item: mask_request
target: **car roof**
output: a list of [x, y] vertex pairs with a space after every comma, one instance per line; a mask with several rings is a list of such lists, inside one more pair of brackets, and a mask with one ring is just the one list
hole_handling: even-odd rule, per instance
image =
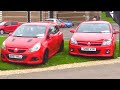
[[21, 25], [43, 25], [47, 26], [48, 25], [54, 24], [56, 23], [46, 22], [32, 22], [28, 23], [25, 23]]
[[47, 18], [49, 19], [44, 19], [47, 20], [56, 20], [56, 18]]
[[81, 23], [94, 23], [92, 24], [97, 23], [105, 23], [109, 24], [111, 22], [103, 21], [85, 21]]
[[11, 20], [5, 20], [3, 21], [1, 22], [17, 22], [19, 21]]

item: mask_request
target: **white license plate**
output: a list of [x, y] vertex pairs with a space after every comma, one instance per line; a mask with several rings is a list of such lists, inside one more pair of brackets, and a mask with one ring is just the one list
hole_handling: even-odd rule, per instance
[[82, 46], [81, 50], [84, 51], [96, 51], [96, 48], [83, 48]]
[[9, 58], [11, 58], [22, 59], [22, 55], [19, 55], [9, 54]]

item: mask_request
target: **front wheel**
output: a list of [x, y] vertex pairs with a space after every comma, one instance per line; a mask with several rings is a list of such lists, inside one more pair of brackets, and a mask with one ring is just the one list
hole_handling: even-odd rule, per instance
[[60, 46], [59, 52], [62, 52], [64, 49], [64, 40], [63, 40]]
[[47, 49], [44, 53], [43, 60], [42, 64], [44, 64], [48, 62], [48, 51]]

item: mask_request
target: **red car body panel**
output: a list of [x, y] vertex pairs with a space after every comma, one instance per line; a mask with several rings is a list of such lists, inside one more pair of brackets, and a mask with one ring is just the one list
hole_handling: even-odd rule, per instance
[[65, 23], [61, 22], [60, 26], [61, 28], [65, 28]]
[[21, 25], [18, 21], [2, 21], [6, 23], [11, 22], [16, 22], [18, 24], [16, 25], [12, 25], [6, 26], [3, 24], [4, 25], [0, 25], [0, 30], [4, 30], [5, 33], [6, 31], [6, 33], [15, 31], [15, 29]]
[[[82, 22], [85, 23], [95, 23], [93, 24], [100, 23], [107, 23], [109, 26], [111, 33], [78, 33], [76, 32], [81, 24], [77, 27], [72, 37], [73, 38], [77, 41], [78, 44], [73, 44], [70, 42], [71, 40], [69, 42], [69, 54], [75, 55], [90, 56], [111, 56], [109, 57], [113, 56], [114, 51], [115, 47], [116, 39], [116, 34], [113, 34], [114, 31], [110, 23], [105, 21], [89, 21], [87, 22]], [[112, 39], [112, 44], [107, 46], [103, 46], [102, 44], [105, 39]], [[96, 48], [96, 51], [82, 51], [81, 48]], [[106, 50], [108, 50], [111, 52], [108, 54], [106, 54]]]
[[[2, 61], [9, 62], [17, 63], [28, 64], [39, 64], [43, 62], [43, 56], [46, 49], [48, 49], [49, 52], [48, 57], [48, 58], [52, 57], [55, 53], [57, 53], [60, 48], [60, 44], [62, 43], [63, 39], [63, 33], [59, 31], [50, 38], [47, 39], [48, 31], [51, 25], [53, 26], [55, 24], [49, 23], [45, 23], [42, 22], [38, 23], [27, 23], [30, 25], [44, 25], [48, 28], [46, 28], [45, 36], [42, 38], [32, 38], [18, 37], [10, 36], [5, 40], [6, 50], [2, 49], [1, 48], [2, 57], [3, 55], [2, 59], [1, 57]], [[9, 58], [8, 54], [22, 55], [24, 59], [20, 60], [16, 60], [12, 59]], [[38, 43], [41, 43], [41, 48], [37, 51], [33, 52], [29, 52], [29, 49], [33, 47], [33, 46]], [[36, 61], [32, 61], [33, 56], [34, 57], [36, 57], [39, 59]], [[17, 48], [19, 52], [21, 49], [21, 52], [20, 53], [16, 52], [15, 53], [15, 48]], [[28, 42], [29, 41], [31, 42]]]

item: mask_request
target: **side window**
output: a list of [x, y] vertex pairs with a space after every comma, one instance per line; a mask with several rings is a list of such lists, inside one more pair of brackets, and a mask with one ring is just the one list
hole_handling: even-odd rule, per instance
[[8, 26], [12, 25], [11, 24], [11, 22], [7, 22], [3, 25]]
[[55, 34], [59, 31], [55, 26], [51, 26], [48, 33], [51, 34]]
[[11, 22], [11, 25], [18, 25], [18, 23], [16, 22]]

